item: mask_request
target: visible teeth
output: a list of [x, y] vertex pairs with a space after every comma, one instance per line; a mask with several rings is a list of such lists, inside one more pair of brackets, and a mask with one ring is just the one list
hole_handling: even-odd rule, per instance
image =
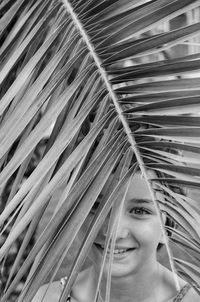
[[[127, 251], [126, 249], [119, 249], [121, 250], [115, 249], [117, 250], [113, 250], [113, 252], [114, 254], [123, 253]], [[112, 251], [110, 250], [106, 251], [109, 253]], [[103, 245], [102, 247], [101, 245], [102, 249], [104, 249]]]
[[128, 250], [114, 250], [114, 254], [123, 253], [127, 251]]
[[[113, 253], [116, 254], [123, 253], [127, 251], [127, 249], [115, 249], [114, 251], [113, 249]], [[105, 248], [104, 245], [100, 245], [103, 250]], [[106, 251], [109, 253], [111, 252], [111, 250]]]

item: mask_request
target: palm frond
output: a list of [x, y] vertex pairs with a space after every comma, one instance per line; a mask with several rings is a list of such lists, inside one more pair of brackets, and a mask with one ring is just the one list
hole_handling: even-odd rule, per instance
[[[192, 157], [199, 154], [200, 121], [199, 117], [200, 105], [199, 73], [200, 67], [199, 53], [183, 55], [176, 58], [171, 56], [171, 49], [199, 35], [200, 28], [199, 21], [163, 32], [154, 29], [164, 22], [169, 22], [180, 15], [199, 7], [199, 1], [190, 0], [128, 1], [89, 1], [47, 0], [27, 1], [17, 0], [1, 6], [0, 11], [3, 16], [1, 20], [0, 78], [1, 92], [0, 114], [1, 164], [0, 182], [1, 192], [5, 192], [9, 179], [13, 180], [13, 188], [0, 217], [2, 232], [11, 225], [11, 232], [0, 250], [1, 259], [5, 258], [11, 246], [24, 230], [28, 230], [10, 275], [2, 301], [6, 301], [17, 283], [32, 265], [32, 269], [19, 301], [30, 301], [43, 281], [49, 276], [55, 276], [65, 254], [68, 253], [92, 207], [113, 172], [116, 176], [102, 206], [98, 211], [70, 268], [70, 275], [61, 300], [66, 299], [69, 291], [95, 237], [115, 199], [121, 187], [127, 180], [132, 170], [131, 166], [138, 165], [148, 185], [152, 199], [158, 212], [160, 203], [178, 225], [178, 229], [174, 231], [174, 244], [187, 248], [187, 253], [198, 259], [199, 247], [199, 213], [197, 202], [191, 198], [189, 203], [183, 192], [176, 193], [170, 187], [199, 188], [200, 167], [191, 167], [199, 162]], [[16, 271], [24, 250], [56, 193], [60, 189], [62, 193], [58, 197], [51, 218], [29, 255], [12, 281], [11, 280]], [[197, 266], [190, 257], [186, 261], [172, 256], [173, 242], [167, 248], [171, 265], [197, 289], [200, 281]], [[40, 161], [30, 174], [26, 176], [26, 170], [37, 147], [44, 137], [48, 140], [42, 153]], [[167, 197], [165, 205], [155, 199], [155, 181]], [[148, 170], [156, 171], [158, 178], [152, 178], [148, 176]]]

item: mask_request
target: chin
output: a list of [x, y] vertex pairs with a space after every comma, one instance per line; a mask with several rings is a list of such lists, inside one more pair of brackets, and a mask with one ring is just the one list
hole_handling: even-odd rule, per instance
[[[112, 265], [112, 269], [111, 274], [112, 278], [124, 278], [130, 276], [134, 274], [138, 271], [137, 267], [130, 267], [130, 265], [124, 266], [125, 265], [120, 265], [113, 263]], [[106, 263], [104, 269], [104, 275], [107, 276], [109, 272], [109, 265], [110, 264]]]

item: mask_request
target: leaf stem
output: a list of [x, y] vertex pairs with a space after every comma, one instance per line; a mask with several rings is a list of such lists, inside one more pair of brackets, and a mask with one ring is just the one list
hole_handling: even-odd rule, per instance
[[165, 239], [166, 249], [168, 254], [169, 260], [174, 278], [175, 284], [177, 289], [181, 289], [180, 288], [173, 261], [173, 257], [166, 237], [165, 231], [157, 202], [155, 196], [154, 190], [152, 189], [151, 182], [149, 179], [147, 172], [145, 168], [144, 162], [137, 147], [136, 141], [130, 128], [123, 114], [123, 111], [118, 101], [118, 97], [113, 90], [112, 86], [108, 78], [108, 76], [105, 70], [102, 66], [102, 63], [99, 57], [96, 53], [95, 49], [92, 43], [90, 38], [86, 32], [82, 24], [74, 10], [71, 4], [68, 0], [62, 0], [63, 3], [71, 17], [74, 22], [75, 26], [79, 32], [83, 40], [87, 47], [89, 52], [95, 63], [102, 79], [105, 85], [109, 95], [115, 107], [118, 117], [121, 122], [125, 132], [127, 135], [128, 140], [134, 152], [143, 176], [147, 184], [156, 210], [162, 227], [162, 231]]

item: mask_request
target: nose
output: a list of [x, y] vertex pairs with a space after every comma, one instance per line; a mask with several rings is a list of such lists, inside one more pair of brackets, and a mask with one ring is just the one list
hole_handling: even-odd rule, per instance
[[119, 239], [124, 239], [130, 236], [130, 230], [128, 220], [127, 214], [126, 216], [124, 213], [122, 213], [117, 224], [116, 231], [116, 240]]
[[[126, 238], [130, 236], [130, 231], [129, 227], [128, 218], [125, 214], [126, 213], [121, 213], [121, 214], [118, 221], [117, 222], [115, 221], [114, 233], [116, 234], [116, 240]], [[105, 237], [107, 234], [108, 230], [109, 218], [107, 218], [102, 228], [102, 233]]]
[[128, 237], [130, 237], [130, 232], [128, 227], [119, 225], [119, 227], [118, 227], [116, 232], [117, 232], [116, 236], [116, 240], [119, 239], [124, 239]]

